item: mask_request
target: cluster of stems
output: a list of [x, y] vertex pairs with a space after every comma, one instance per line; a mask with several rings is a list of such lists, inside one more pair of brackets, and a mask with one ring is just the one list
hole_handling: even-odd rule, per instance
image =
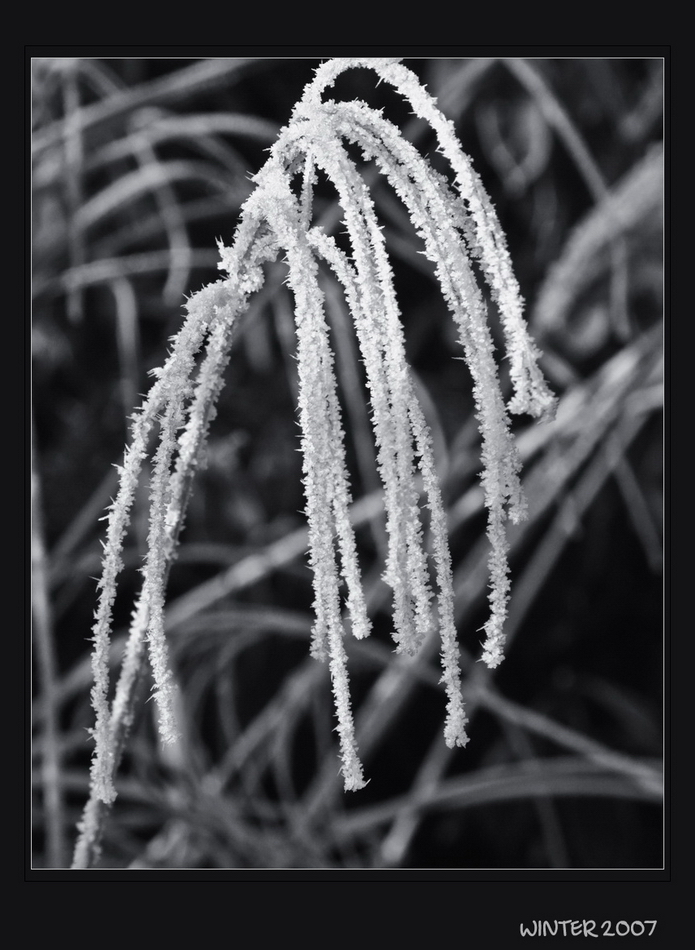
[[[341, 287], [353, 321], [369, 393], [378, 469], [383, 484], [388, 547], [384, 578], [393, 591], [394, 640], [398, 651], [413, 655], [435, 627], [441, 638], [442, 680], [446, 695], [445, 741], [450, 747], [467, 743], [446, 517], [434, 462], [431, 438], [406, 359], [402, 326], [387, 249], [370, 191], [350, 153], [355, 148], [379, 169], [405, 207], [423, 245], [455, 324], [471, 376], [482, 445], [482, 482], [488, 515], [490, 608], [482, 659], [492, 668], [502, 660], [509, 585], [505, 520], [520, 521], [525, 515], [517, 451], [510, 429], [509, 412], [527, 412], [539, 418], [553, 413], [554, 400], [538, 368], [538, 353], [527, 332], [521, 298], [497, 216], [450, 123], [414, 74], [398, 62], [376, 59], [337, 59], [320, 65], [258, 175], [230, 247], [220, 247], [222, 278], [188, 299], [186, 318], [145, 401], [133, 420], [132, 437], [121, 468], [120, 486], [109, 513], [99, 600], [93, 631], [93, 704], [96, 715], [90, 801], [82, 821], [75, 866], [82, 866], [97, 837], [100, 813], [115, 799], [114, 774], [132, 716], [136, 686], [147, 661], [152, 671], [162, 741], [177, 739], [173, 681], [164, 631], [165, 586], [183, 520], [191, 481], [202, 452], [220, 391], [236, 325], [264, 281], [266, 264], [284, 258], [295, 314], [304, 482], [314, 594], [313, 655], [329, 662], [337, 718], [342, 772], [346, 790], [365, 785], [352, 712], [344, 640], [347, 628], [358, 639], [369, 635], [370, 627], [350, 510], [351, 500], [344, 431], [320, 275], [327, 268]], [[122, 549], [141, 472], [156, 427], [159, 438], [152, 456], [148, 550], [120, 676], [110, 699], [110, 634]], [[342, 71], [367, 66], [405, 98], [415, 114], [428, 122], [451, 169], [450, 180], [439, 174], [394, 125], [364, 102], [328, 100], [326, 92]], [[350, 245], [349, 253], [314, 221], [313, 194], [319, 176], [331, 182], [338, 196]], [[504, 405], [479, 274], [483, 278], [501, 316], [513, 395]], [[421, 490], [428, 510], [428, 545], [424, 541]]]

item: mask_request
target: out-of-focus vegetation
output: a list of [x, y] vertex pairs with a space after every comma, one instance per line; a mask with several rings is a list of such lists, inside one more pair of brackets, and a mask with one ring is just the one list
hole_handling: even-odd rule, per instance
[[[354, 516], [375, 632], [371, 640], [348, 643], [359, 746], [371, 784], [347, 796], [339, 779], [328, 668], [307, 656], [312, 602], [298, 440], [292, 299], [276, 268], [242, 324], [170, 581], [167, 626], [180, 691], [184, 739], [174, 755], [158, 747], [151, 703], [141, 703], [119, 775], [117, 800], [105, 829], [102, 868], [640, 868], [661, 866], [663, 257], [662, 59], [619, 59], [407, 60], [451, 119], [497, 209], [559, 411], [553, 424], [517, 423], [530, 517], [511, 531], [513, 580], [507, 659], [493, 675], [474, 662], [485, 612], [487, 571], [477, 432], [467, 371], [409, 218], [371, 168], [366, 168], [391, 250], [408, 351], [433, 436], [449, 521], [471, 741], [464, 750], [448, 751], [442, 738], [443, 704], [436, 656], [425, 653], [412, 661], [391, 652], [389, 591], [382, 581], [384, 524], [362, 372], [343, 299], [327, 290], [353, 477]], [[217, 237], [229, 243], [251, 180], [317, 64], [305, 59], [36, 59], [32, 62], [33, 236], [33, 867], [67, 867], [88, 789], [91, 726], [89, 645], [105, 509], [113, 495], [130, 417], [180, 323], [182, 298], [217, 277]], [[336, 94], [365, 99], [388, 114], [426, 154], [434, 146], [427, 131], [365, 70], [342, 77]], [[127, 544], [113, 655], [117, 665], [138, 582], [147, 528], [146, 484]], [[340, 210], [329, 188], [316, 197], [327, 227], [340, 233]]]

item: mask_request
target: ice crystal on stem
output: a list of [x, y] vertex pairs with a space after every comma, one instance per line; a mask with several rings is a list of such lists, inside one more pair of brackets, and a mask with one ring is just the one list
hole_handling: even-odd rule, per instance
[[[320, 66], [257, 176], [231, 247], [220, 247], [222, 278], [188, 300], [188, 316], [133, 426], [133, 435], [121, 472], [121, 486], [110, 512], [94, 637], [92, 700], [96, 715], [92, 794], [82, 827], [81, 854], [90, 835], [96, 836], [94, 801], [113, 802], [117, 750], [132, 717], [134, 686], [148, 644], [162, 740], [176, 740], [172, 682], [164, 633], [164, 593], [167, 573], [184, 515], [189, 485], [221, 387], [236, 321], [264, 280], [263, 264], [283, 257], [295, 303], [304, 484], [314, 595], [313, 655], [328, 659], [335, 701], [345, 788], [358, 789], [365, 784], [351, 708], [340, 591], [345, 581], [352, 634], [364, 638], [370, 631], [350, 513], [351, 498], [334, 364], [319, 277], [319, 266], [329, 267], [343, 290], [354, 324], [369, 389], [379, 471], [384, 487], [388, 548], [384, 577], [393, 590], [394, 638], [398, 651], [413, 654], [436, 625], [441, 638], [442, 678], [447, 696], [446, 743], [451, 747], [467, 743], [454, 613], [454, 595], [445, 516], [427, 424], [415, 394], [387, 249], [369, 190], [350, 155], [351, 145], [376, 164], [403, 203], [424, 245], [455, 323], [471, 376], [482, 442], [482, 476], [490, 544], [490, 612], [482, 658], [492, 668], [501, 662], [509, 587], [505, 519], [521, 520], [525, 515], [518, 456], [510, 430], [508, 411], [549, 417], [555, 402], [537, 366], [538, 353], [526, 330], [521, 297], [495, 211], [448, 121], [412, 72], [392, 59], [337, 59]], [[159, 444], [153, 455], [150, 522], [144, 580], [115, 697], [109, 707], [109, 631], [124, 538], [140, 472], [154, 427], [159, 426]], [[352, 67], [369, 67], [408, 101], [414, 113], [429, 123], [454, 174], [452, 187], [386, 119], [364, 103], [334, 101], [323, 97], [340, 73]], [[331, 181], [337, 192], [350, 242], [350, 255], [312, 222], [313, 190], [319, 171]], [[475, 276], [480, 269], [501, 314], [514, 393], [508, 407], [503, 403], [484, 298]], [[423, 542], [418, 475], [427, 499], [435, 591]], [[302, 176], [298, 195], [292, 185], [297, 174]], [[438, 621], [430, 604], [436, 595]]]

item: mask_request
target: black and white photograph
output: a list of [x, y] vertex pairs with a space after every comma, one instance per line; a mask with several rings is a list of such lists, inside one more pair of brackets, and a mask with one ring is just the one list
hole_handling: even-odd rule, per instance
[[[667, 663], [664, 579], [665, 124], [667, 60], [661, 47], [498, 55], [387, 51], [305, 55], [288, 46], [260, 55], [201, 55], [198, 49], [72, 51], [35, 47], [30, 58], [31, 432], [30, 862], [32, 870], [167, 880], [167, 873], [204, 874], [306, 873], [305, 880], [424, 880], [434, 872], [465, 872], [472, 881], [510, 872], [659, 875], [666, 866], [664, 768]], [[618, 936], [647, 936], [654, 915], [646, 902], [641, 919], [608, 921]]]

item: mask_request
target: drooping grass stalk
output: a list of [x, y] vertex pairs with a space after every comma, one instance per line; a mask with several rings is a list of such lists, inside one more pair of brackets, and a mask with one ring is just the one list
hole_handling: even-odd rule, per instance
[[[110, 511], [94, 636], [92, 700], [96, 716], [91, 793], [81, 828], [74, 866], [85, 866], [95, 859], [106, 807], [116, 798], [114, 775], [131, 720], [146, 655], [152, 671], [162, 741], [176, 742], [175, 681], [169, 664], [164, 621], [165, 588], [194, 473], [222, 385], [235, 325], [265, 281], [264, 265], [281, 258], [286, 264], [297, 332], [298, 400], [315, 617], [311, 653], [329, 663], [336, 711], [345, 789], [360, 789], [365, 783], [352, 710], [344, 636], [343, 605], [356, 638], [368, 637], [370, 628], [350, 510], [351, 495], [335, 369], [319, 268], [329, 266], [343, 290], [365, 366], [380, 477], [383, 484], [388, 542], [384, 578], [393, 590], [394, 639], [398, 650], [412, 656], [438, 625], [447, 705], [444, 739], [450, 748], [467, 744], [446, 519], [429, 431], [408, 367], [401, 319], [387, 247], [368, 186], [351, 157], [347, 146], [356, 144], [390, 182], [422, 240], [455, 323], [471, 375], [482, 444], [482, 482], [489, 515], [490, 616], [482, 659], [492, 668], [501, 662], [509, 587], [505, 520], [525, 517], [518, 458], [507, 410], [549, 416], [554, 401], [536, 364], [538, 355], [522, 318], [523, 307], [499, 221], [450, 124], [411, 71], [388, 60], [335, 60], [321, 66], [276, 142], [244, 206], [233, 244], [219, 249], [224, 277], [188, 300], [188, 316], [140, 412], [134, 418], [132, 436], [121, 471], [121, 486]], [[364, 104], [323, 101], [322, 95], [341, 72], [353, 66], [369, 66], [409, 101], [415, 113], [431, 125], [455, 178], [453, 186], [432, 168], [394, 126]], [[152, 452], [149, 530], [142, 589], [135, 608], [120, 679], [110, 703], [109, 640], [123, 545], [141, 467]], [[501, 312], [514, 395], [508, 408], [504, 406], [484, 301], [475, 276], [480, 269]], [[318, 172], [329, 179], [338, 195], [350, 244], [348, 254], [314, 222], [313, 201]], [[428, 504], [433, 571], [423, 541], [420, 494], [421, 484]]]

